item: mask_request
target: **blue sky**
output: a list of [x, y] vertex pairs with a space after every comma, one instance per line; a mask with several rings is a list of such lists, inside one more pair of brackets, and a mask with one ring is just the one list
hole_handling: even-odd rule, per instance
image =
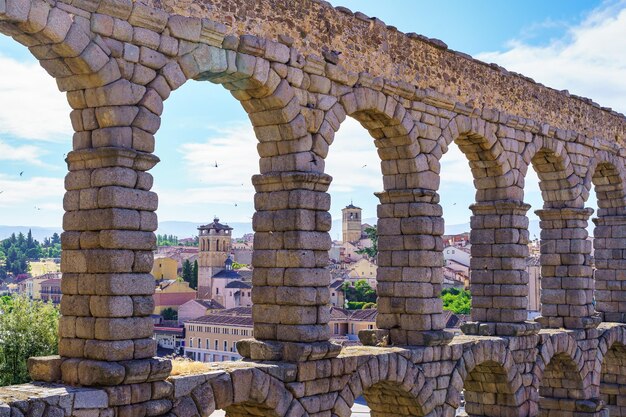
[[[600, 103], [626, 113], [626, 56], [617, 53], [626, 50], [626, 1], [564, 0], [511, 2], [498, 0], [444, 0], [436, 1], [394, 0], [392, 8], [380, 1], [360, 0], [343, 0], [331, 2], [377, 17], [405, 32], [415, 32], [444, 40], [450, 47], [525, 74], [548, 85], [592, 98]], [[215, 214], [227, 222], [248, 222], [253, 213], [251, 177], [258, 169], [256, 142], [246, 114], [225, 89], [209, 83], [190, 82], [174, 93], [165, 104], [162, 126], [157, 135], [156, 153], [162, 161], [152, 172], [160, 198], [159, 219], [207, 223]], [[72, 130], [69, 121], [69, 107], [53, 81], [38, 65], [25, 48], [6, 37], [0, 37], [0, 203], [0, 225], [60, 226], [62, 215], [63, 178], [66, 171], [64, 157], [71, 147]], [[382, 189], [378, 158], [368, 133], [354, 121], [348, 120], [340, 130], [327, 158], [327, 172], [335, 177], [330, 192], [333, 198], [332, 215], [337, 218], [342, 207], [353, 201], [364, 209], [363, 218], [375, 217], [377, 200], [372, 194]], [[443, 158], [441, 195], [447, 224], [469, 223], [469, 207], [475, 196], [464, 157], [453, 147]], [[542, 205], [535, 176], [529, 176], [525, 199], [536, 209]], [[596, 207], [592, 197], [587, 205]], [[332, 237], [336, 239], [339, 231], [332, 231]]]

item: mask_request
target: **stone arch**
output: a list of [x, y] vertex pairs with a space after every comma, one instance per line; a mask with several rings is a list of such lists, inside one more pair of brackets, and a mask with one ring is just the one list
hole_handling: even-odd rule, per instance
[[621, 215], [626, 214], [626, 169], [622, 160], [605, 151], [600, 151], [595, 153], [589, 164], [589, 168], [584, 179], [584, 199], [588, 199], [591, 187], [595, 187], [598, 207], [598, 216], [615, 215]]
[[[527, 395], [521, 376], [510, 351], [506, 348], [505, 344], [494, 341], [485, 340], [476, 342], [470, 349], [465, 352], [452, 373], [452, 382], [448, 390], [445, 409], [456, 410], [461, 404], [461, 392], [464, 392], [466, 414], [470, 416], [512, 416], [525, 415], [529, 407]], [[451, 416], [450, 411], [445, 411]]]
[[585, 355], [578, 345], [573, 335], [566, 333], [558, 333], [549, 336], [539, 348], [537, 359], [533, 368], [534, 377], [533, 382], [534, 391], [532, 395], [538, 395], [537, 401], [540, 411], [559, 410], [568, 402], [574, 408], [578, 401], [593, 397], [592, 387], [590, 383], [592, 375], [585, 365]]
[[599, 396], [604, 402], [609, 410], [609, 415], [624, 416], [624, 406], [623, 399], [626, 393], [624, 390], [623, 378], [626, 373], [626, 334], [624, 326], [608, 325], [604, 329], [604, 333], [600, 336], [594, 366], [594, 374], [593, 383], [599, 385]]
[[522, 173], [525, 178], [528, 170], [532, 166], [535, 170], [539, 178], [539, 186], [542, 193], [545, 208], [578, 207], [582, 206], [580, 178], [575, 173], [572, 162], [563, 141], [557, 139], [535, 135], [532, 142], [525, 147], [522, 157], [525, 164], [522, 168]]
[[[447, 125], [444, 129], [441, 136], [437, 141], [437, 147], [432, 151], [440, 157], [446, 153], [450, 144], [454, 142], [467, 158], [473, 175], [477, 202], [511, 199], [521, 200], [519, 190], [519, 172], [511, 161], [509, 156], [496, 135], [497, 125], [479, 118], [462, 115], [456, 115]], [[435, 171], [439, 175], [440, 165], [437, 160]]]
[[340, 393], [332, 410], [333, 415], [340, 417], [349, 417], [356, 398], [364, 396], [371, 411], [372, 416], [382, 416], [390, 414], [404, 416], [430, 416], [434, 408], [440, 404], [434, 404], [434, 399], [432, 395], [435, 386], [434, 382], [426, 379], [423, 370], [400, 354], [393, 353], [386, 355], [376, 355], [365, 362], [350, 375], [346, 385]]
[[[147, 87], [153, 89], [157, 94], [152, 93], [150, 98], [158, 101], [167, 99], [170, 92], [180, 87], [188, 80], [209, 81], [223, 86], [237, 99], [248, 114], [258, 140], [257, 149], [260, 156], [260, 173], [287, 171], [324, 172], [324, 161], [315, 157], [311, 150], [313, 141], [312, 136], [308, 131], [300, 100], [293, 87], [286, 78], [286, 74], [277, 72], [270, 64], [275, 63], [285, 64], [289, 59], [289, 48], [285, 45], [265, 39], [247, 35], [242, 35], [232, 42], [231, 49], [221, 46], [221, 41], [210, 44], [198, 43], [191, 51], [179, 51], [179, 55], [163, 66], [155, 80]], [[219, 32], [226, 29], [216, 24], [216, 36], [224, 38], [224, 34]], [[157, 104], [154, 109], [162, 112], [162, 104]]]
[[[225, 410], [228, 416], [239, 417], [257, 416], [272, 417], [283, 417], [287, 415], [298, 417], [308, 417], [308, 413], [301, 404], [286, 387], [284, 383], [260, 370], [251, 367], [234, 369], [230, 371], [206, 376], [206, 382], [200, 384], [187, 395], [178, 398], [171, 412], [178, 417], [185, 417], [191, 415], [209, 416], [216, 410]], [[201, 374], [197, 378], [204, 378]]]
[[0, 32], [11, 37], [19, 43], [27, 47], [43, 68], [55, 79], [60, 90], [69, 92], [86, 88], [98, 87], [119, 79], [121, 74], [112, 49], [102, 37], [91, 32], [89, 20], [42, 0], [7, 0], [0, 15]]
[[367, 130], [373, 139], [380, 158], [385, 190], [420, 188], [418, 177], [418, 173], [427, 169], [429, 165], [427, 155], [422, 153], [417, 138], [419, 134], [416, 122], [409, 111], [394, 97], [366, 87], [356, 87], [350, 93], [343, 95], [340, 99], [340, 103], [346, 115], [355, 119]]

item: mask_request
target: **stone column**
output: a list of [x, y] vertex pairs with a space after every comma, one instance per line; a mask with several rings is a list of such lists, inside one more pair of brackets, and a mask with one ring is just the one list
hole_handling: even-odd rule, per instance
[[541, 220], [541, 262], [542, 284], [541, 298], [542, 306], [542, 316], [536, 319], [544, 328], [557, 328], [580, 329], [597, 327], [601, 318], [595, 314], [593, 303], [593, 271], [590, 263], [591, 241], [587, 240], [587, 221], [593, 210], [589, 208], [552, 208], [535, 211]]
[[[107, 146], [92, 149], [76, 139], [90, 135], [80, 133], [75, 136], [74, 146], [76, 150], [69, 153], [67, 160], [70, 171], [66, 177], [62, 242], [62, 285], [61, 318], [59, 324], [59, 350], [62, 381], [69, 384], [106, 386], [159, 380], [167, 377], [171, 368], [170, 362], [152, 358], [156, 353], [156, 342], [152, 339], [153, 327], [151, 316], [154, 308], [152, 297], [155, 286], [154, 278], [150, 275], [156, 241], [153, 231], [157, 229], [157, 195], [149, 191], [152, 186], [152, 176], [146, 172], [158, 162], [158, 158], [151, 154], [123, 147]], [[109, 137], [120, 141], [131, 131], [108, 132], [104, 129], [90, 132], [92, 139]]]
[[330, 274], [328, 269], [331, 240], [329, 233], [332, 223], [330, 212], [330, 195], [326, 192], [333, 178], [325, 174], [298, 172], [284, 172], [253, 176], [253, 183], [256, 189], [255, 202], [256, 212], [253, 219], [255, 233], [253, 263], [253, 315], [255, 340], [241, 341], [237, 344], [240, 355], [256, 360], [276, 360], [299, 361], [337, 356], [341, 346], [329, 343], [330, 329], [328, 325], [330, 317]]
[[594, 232], [594, 238], [595, 282], [595, 290], [596, 308], [603, 316], [605, 321], [626, 323], [626, 215], [613, 215], [611, 216], [602, 216], [592, 220], [596, 225]]
[[[444, 223], [438, 193], [427, 190], [391, 190], [377, 194], [381, 203], [378, 207], [378, 252], [377, 288], [378, 296], [377, 337], [370, 339], [371, 343], [385, 336], [389, 337], [388, 343], [395, 345], [436, 345], [448, 343], [453, 335], [443, 330], [446, 324], [440, 297], [443, 281], [443, 242], [441, 237], [444, 230]], [[367, 343], [365, 333], [359, 337]]]
[[472, 296], [471, 322], [466, 323], [461, 329], [467, 334], [515, 336], [537, 332], [539, 328], [538, 324], [527, 321], [528, 308], [528, 275], [526, 264], [529, 253], [528, 246], [528, 220], [526, 213], [530, 206], [520, 201], [509, 200], [474, 203], [470, 208], [474, 214], [471, 219], [471, 238], [470, 288]]

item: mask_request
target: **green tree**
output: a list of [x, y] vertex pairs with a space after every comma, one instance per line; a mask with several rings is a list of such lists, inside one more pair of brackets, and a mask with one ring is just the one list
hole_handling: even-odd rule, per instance
[[236, 270], [241, 269], [248, 266], [249, 265], [239, 263], [234, 261], [233, 260], [232, 266], [233, 270]]
[[377, 296], [376, 291], [364, 280], [359, 280], [355, 282], [354, 286], [351, 286], [349, 282], [344, 282], [342, 288], [348, 301], [349, 309], [361, 309], [365, 303], [375, 303]]
[[376, 258], [378, 253], [377, 243], [378, 241], [377, 226], [374, 226], [365, 228], [365, 233], [372, 242], [372, 246], [368, 248], [364, 248], [360, 250], [356, 251], [356, 253], [366, 255], [371, 258]]
[[12, 297], [4, 297], [0, 298], [0, 386], [25, 383], [30, 380], [27, 370], [27, 359], [32, 356], [42, 356], [56, 354], [57, 350], [58, 319], [59, 315], [58, 309], [52, 304], [39, 301], [32, 301], [23, 296]]
[[177, 311], [170, 307], [168, 307], [161, 312], [161, 316], [162, 316], [164, 320], [176, 320], [178, 319], [178, 315]]
[[193, 268], [191, 264], [188, 259], [183, 262], [182, 273], [182, 277], [184, 281], [188, 282], [191, 286], [193, 279]]
[[193, 265], [192, 272], [192, 279], [190, 283], [190, 287], [193, 289], [197, 289], [198, 283], [199, 266], [197, 260], [195, 260]]
[[448, 289], [444, 289], [441, 294], [441, 297], [443, 301], [443, 309], [446, 310], [451, 311], [456, 314], [469, 314], [471, 307], [471, 296], [470, 291], [456, 288], [450, 288]]

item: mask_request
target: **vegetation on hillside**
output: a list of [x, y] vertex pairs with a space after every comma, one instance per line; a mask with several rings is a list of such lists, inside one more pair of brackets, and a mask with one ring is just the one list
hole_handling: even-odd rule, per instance
[[471, 307], [471, 296], [470, 291], [456, 288], [449, 288], [442, 291], [441, 297], [443, 301], [443, 309], [446, 310], [451, 311], [456, 314], [469, 314]]
[[42, 258], [60, 258], [61, 248], [60, 236], [55, 232], [51, 238], [45, 238], [42, 244], [33, 238], [30, 229], [26, 236], [22, 233], [17, 234], [13, 233], [9, 238], [0, 241], [0, 279], [3, 279], [10, 275], [17, 277], [20, 275], [29, 273], [29, 261], [37, 261]]
[[189, 242], [185, 241], [186, 242], [180, 242], [178, 236], [172, 235], [162, 234], [157, 234], [157, 246], [161, 247], [176, 246], [198, 246], [198, 236], [194, 237], [193, 241]]
[[0, 386], [25, 383], [30, 380], [27, 370], [27, 358], [34, 356], [45, 356], [57, 353], [57, 339], [59, 311], [52, 303], [46, 303], [39, 301], [33, 301], [24, 296], [2, 296], [0, 300]]

